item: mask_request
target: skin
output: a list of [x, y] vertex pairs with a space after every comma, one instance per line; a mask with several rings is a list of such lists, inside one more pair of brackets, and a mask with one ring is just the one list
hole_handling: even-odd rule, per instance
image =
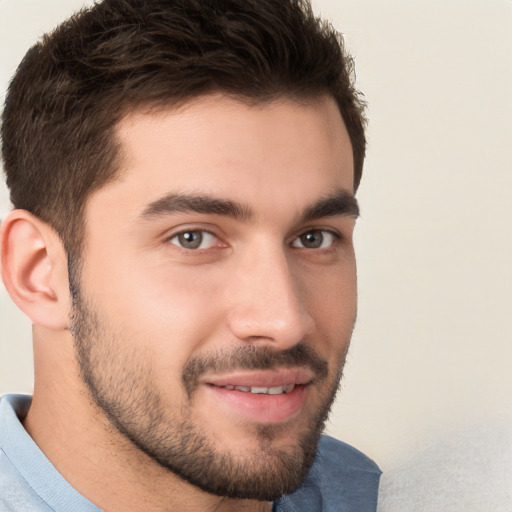
[[[304, 212], [331, 196], [353, 197], [353, 166], [351, 145], [338, 108], [330, 97], [301, 102], [283, 99], [253, 107], [218, 94], [194, 100], [177, 110], [131, 113], [118, 125], [117, 134], [122, 150], [122, 176], [92, 194], [86, 206], [86, 236], [79, 281], [81, 305], [94, 316], [93, 331], [80, 334], [89, 348], [97, 383], [109, 400], [114, 396], [134, 411], [134, 421], [139, 427], [147, 416], [137, 412], [136, 403], [157, 396], [162, 411], [157, 423], [161, 428], [185, 421], [199, 431], [215, 452], [226, 455], [259, 473], [267, 467], [275, 452], [297, 453], [299, 439], [310, 430], [319, 409], [329, 401], [340, 376], [356, 315], [356, 271], [352, 237], [356, 213], [337, 204], [335, 210], [304, 218]], [[45, 454], [74, 487], [104, 510], [160, 511], [271, 510], [271, 503], [262, 500], [220, 498], [182, 480], [134, 445], [91, 396], [90, 384], [85, 384], [73, 345], [77, 314], [71, 303], [65, 253], [52, 230], [26, 212], [15, 211], [3, 222], [3, 272], [6, 286], [17, 303], [34, 320], [35, 388], [33, 403], [23, 424]], [[244, 396], [233, 403], [210, 384], [255, 378], [247, 368], [211, 369], [202, 374], [190, 395], [182, 378], [183, 370], [192, 361], [250, 350], [283, 353], [299, 345], [307, 346], [327, 368], [324, 376], [315, 380], [315, 372], [308, 365], [300, 403], [280, 418], [260, 400], [248, 415]], [[211, 198], [240, 204], [245, 215], [190, 211], [190, 207], [172, 210], [177, 196]], [[183, 233], [206, 233], [198, 249], [183, 248]], [[256, 378], [271, 383], [274, 376], [285, 374], [281, 364], [272, 371], [259, 372]], [[324, 237], [320, 247], [310, 247], [306, 234]]]

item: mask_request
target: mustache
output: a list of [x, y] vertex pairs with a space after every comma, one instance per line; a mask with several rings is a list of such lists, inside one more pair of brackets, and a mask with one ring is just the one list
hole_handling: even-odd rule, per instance
[[327, 361], [319, 357], [313, 349], [307, 345], [300, 343], [288, 349], [282, 350], [277, 350], [267, 346], [262, 347], [252, 346], [240, 346], [229, 350], [225, 349], [212, 354], [191, 358], [185, 365], [182, 372], [182, 380], [187, 394], [190, 399], [198, 388], [202, 377], [207, 373], [215, 373], [242, 370], [270, 370], [282, 368], [295, 368], [300, 367], [309, 369], [313, 372], [315, 382], [326, 379], [328, 374], [328, 365]]

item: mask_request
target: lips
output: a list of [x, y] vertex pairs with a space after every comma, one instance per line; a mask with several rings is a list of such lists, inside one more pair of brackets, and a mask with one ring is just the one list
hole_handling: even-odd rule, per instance
[[205, 377], [202, 383], [211, 398], [218, 402], [219, 407], [225, 409], [229, 415], [238, 417], [242, 416], [253, 422], [268, 424], [282, 423], [289, 420], [300, 412], [306, 400], [310, 385], [313, 381], [313, 373], [306, 369], [287, 369], [268, 371], [250, 371]]
[[300, 385], [304, 385], [309, 383], [313, 380], [314, 376], [313, 372], [306, 368], [285, 368], [276, 370], [243, 370], [212, 375], [205, 375], [202, 379], [203, 383], [221, 387], [229, 386], [258, 387], [271, 387], [286, 386], [291, 384]]

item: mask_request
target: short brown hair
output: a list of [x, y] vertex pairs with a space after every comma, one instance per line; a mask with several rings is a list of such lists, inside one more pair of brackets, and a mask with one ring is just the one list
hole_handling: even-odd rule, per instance
[[69, 255], [78, 254], [83, 236], [83, 210], [89, 194], [117, 176], [118, 150], [113, 133], [116, 125], [129, 110], [144, 106], [171, 106], [208, 93], [223, 92], [245, 101], [260, 102], [284, 96], [301, 99], [328, 94], [336, 100], [348, 131], [353, 148], [355, 189], [360, 181], [366, 145], [363, 103], [353, 84], [352, 60], [345, 52], [341, 36], [328, 23], [315, 18], [308, 0], [105, 0], [74, 15], [30, 49], [21, 63], [9, 87], [2, 118], [2, 155], [12, 202], [15, 207], [28, 210], [52, 226], [59, 234]]

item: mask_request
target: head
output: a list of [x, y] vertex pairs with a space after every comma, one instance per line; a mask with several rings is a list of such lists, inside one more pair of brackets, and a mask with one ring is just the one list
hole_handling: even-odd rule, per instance
[[197, 0], [107, 0], [77, 14], [31, 48], [21, 63], [9, 87], [2, 120], [2, 156], [13, 205], [31, 212], [54, 228], [62, 239], [68, 253], [78, 258], [83, 235], [83, 208], [90, 194], [116, 177], [120, 170], [115, 127], [127, 113], [139, 109], [178, 106], [193, 98], [215, 92], [222, 92], [248, 103], [259, 103], [282, 97], [304, 99], [328, 95], [333, 97], [338, 105], [351, 141], [354, 161], [354, 189], [358, 186], [361, 176], [366, 145], [361, 101], [352, 83], [352, 61], [344, 51], [341, 36], [327, 23], [316, 19], [307, 0], [243, 0], [219, 1]]
[[298, 487], [312, 462], [319, 437], [337, 389], [355, 317], [355, 267], [351, 237], [357, 205], [353, 196], [361, 178], [365, 147], [363, 108], [351, 79], [351, 60], [344, 52], [341, 38], [329, 24], [316, 20], [308, 3], [294, 0], [105, 0], [69, 19], [29, 51], [11, 83], [3, 115], [2, 144], [5, 171], [14, 207], [27, 211], [56, 231], [66, 253], [72, 302], [69, 326], [81, 378], [93, 403], [121, 436], [161, 467], [208, 492], [224, 496], [267, 500]]

